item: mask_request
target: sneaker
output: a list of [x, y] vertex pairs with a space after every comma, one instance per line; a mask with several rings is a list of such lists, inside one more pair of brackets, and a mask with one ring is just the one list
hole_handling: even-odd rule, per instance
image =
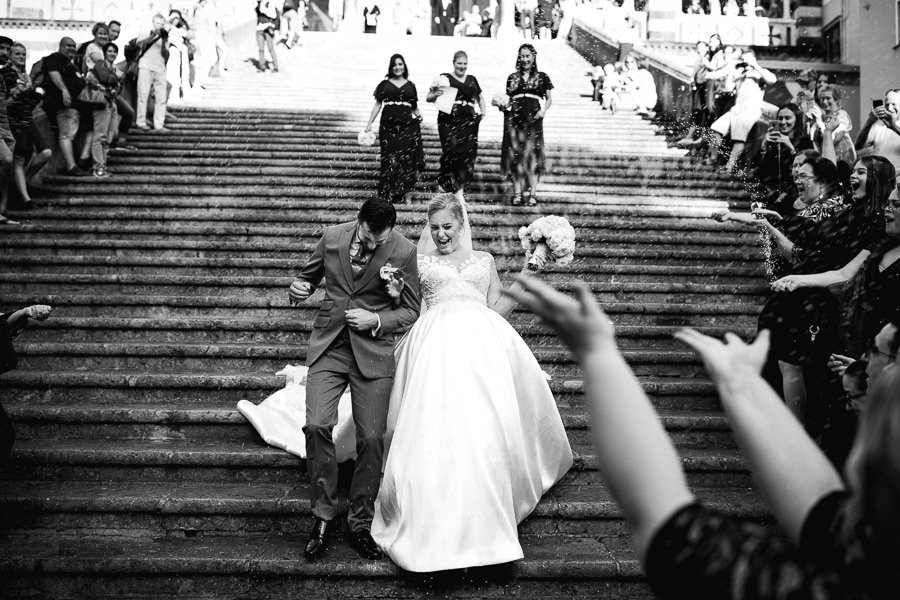
[[64, 175], [71, 177], [84, 177], [88, 175], [88, 173], [80, 168], [76, 165], [69, 169], [64, 171]]
[[92, 173], [94, 178], [103, 179], [110, 177], [109, 171], [104, 168], [95, 168]]

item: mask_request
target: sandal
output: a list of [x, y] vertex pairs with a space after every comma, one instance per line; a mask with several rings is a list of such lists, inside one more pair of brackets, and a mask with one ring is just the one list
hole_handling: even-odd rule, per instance
[[21, 223], [17, 221], [10, 219], [4, 215], [0, 215], [0, 225], [14, 225], [12, 226], [20, 225]]
[[526, 204], [529, 206], [535, 206], [537, 205], [537, 201], [536, 196], [533, 192], [528, 192], [528, 194]]
[[521, 205], [523, 201], [522, 198], [522, 194], [521, 192], [517, 192], [513, 194], [513, 195], [511, 203], [512, 205], [517, 206]]

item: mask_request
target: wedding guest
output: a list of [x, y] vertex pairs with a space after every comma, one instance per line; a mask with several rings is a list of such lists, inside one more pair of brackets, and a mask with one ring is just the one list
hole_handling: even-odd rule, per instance
[[74, 142], [79, 126], [79, 113], [76, 107], [76, 101], [84, 83], [72, 61], [76, 50], [75, 40], [65, 36], [60, 42], [58, 51], [44, 58], [42, 65], [45, 86], [44, 109], [49, 119], [57, 123], [59, 134], [58, 144], [64, 163], [63, 167], [66, 174], [72, 176], [80, 176], [86, 174], [76, 165]]
[[424, 170], [424, 153], [421, 132], [421, 115], [417, 105], [418, 97], [416, 87], [409, 79], [408, 67], [402, 55], [394, 54], [390, 59], [387, 73], [374, 92], [375, 101], [365, 131], [371, 131], [374, 120], [381, 113], [379, 136], [381, 155], [378, 193], [380, 198], [394, 202], [409, 202], [410, 196], [418, 177], [418, 172]]
[[[45, 305], [33, 305], [10, 313], [0, 314], [0, 350], [0, 374], [16, 367], [17, 359], [11, 341], [20, 334], [27, 324], [28, 319], [43, 321], [49, 317], [52, 307]], [[15, 440], [15, 432], [12, 426], [12, 422], [0, 404], [0, 468], [4, 468]]]
[[759, 156], [752, 158], [750, 162], [756, 165], [754, 175], [762, 188], [763, 199], [769, 207], [781, 213], [785, 211], [776, 206], [788, 200], [792, 203], [797, 193], [792, 174], [792, 166], [797, 153], [814, 148], [812, 141], [804, 132], [802, 112], [796, 104], [790, 103], [779, 107], [776, 116], [776, 121], [771, 125], [762, 142]]
[[217, 61], [216, 42], [217, 14], [214, 6], [207, 0], [200, 0], [195, 8], [192, 21], [194, 37], [192, 42], [194, 49], [193, 69], [194, 77], [192, 88], [198, 89], [205, 87]]
[[290, 49], [295, 45], [300, 45], [300, 33], [303, 27], [303, 17], [300, 11], [302, 6], [305, 10], [305, 2], [302, 0], [284, 0], [282, 9], [280, 42]]
[[506, 97], [499, 104], [495, 98], [492, 103], [504, 112], [504, 130], [501, 151], [501, 171], [512, 180], [514, 190], [512, 205], [520, 205], [524, 200], [530, 207], [537, 204], [536, 190], [540, 177], [545, 171], [543, 120], [552, 103], [553, 84], [547, 74], [538, 70], [535, 47], [529, 44], [522, 44], [519, 49], [516, 64], [516, 71], [509, 76], [506, 83]]
[[193, 64], [195, 47], [193, 43], [195, 33], [179, 10], [173, 8], [169, 13], [168, 19], [171, 26], [169, 30], [169, 47], [170, 55], [167, 64], [167, 80], [170, 87], [168, 104], [180, 104], [192, 96]]
[[136, 42], [140, 48], [139, 69], [137, 87], [136, 128], [146, 131], [150, 129], [147, 124], [148, 101], [152, 90], [154, 97], [153, 122], [155, 131], [160, 132], [168, 131], [165, 127], [168, 94], [166, 77], [167, 73], [166, 65], [169, 58], [169, 46], [168, 39], [171, 26], [162, 14], [155, 14], [152, 20], [152, 29], [148, 36]]
[[852, 175], [854, 184], [854, 202], [870, 206], [872, 211], [879, 215], [878, 206], [886, 203], [883, 217], [885, 237], [876, 238], [850, 261], [838, 269], [817, 273], [789, 275], [774, 282], [772, 286], [775, 291], [791, 291], [802, 288], [825, 288], [852, 281], [849, 301], [843, 306], [841, 325], [842, 341], [840, 351], [852, 357], [860, 357], [870, 345], [875, 336], [900, 308], [900, 202], [895, 184], [895, 170], [883, 157], [864, 157], [856, 166]]
[[458, 0], [431, 0], [431, 13], [433, 20], [431, 28], [431, 34], [439, 36], [452, 36], [454, 29], [459, 18], [459, 4]]
[[94, 61], [86, 79], [88, 85], [100, 91], [104, 99], [104, 103], [101, 108], [93, 111], [93, 134], [91, 138], [91, 154], [93, 161], [93, 177], [98, 178], [108, 178], [107, 157], [111, 141], [115, 134], [117, 118], [115, 99], [119, 91], [120, 81], [115, 69], [115, 60], [118, 54], [118, 46], [110, 41], [103, 47], [104, 59]]
[[16, 43], [11, 46], [9, 63], [4, 69], [8, 67], [16, 79], [16, 86], [12, 91], [12, 98], [8, 105], [8, 117], [15, 144], [13, 163], [13, 178], [22, 202], [22, 208], [26, 210], [33, 208], [28, 186], [29, 181], [48, 163], [52, 156], [49, 145], [35, 125], [34, 112], [43, 99], [42, 95], [35, 90], [29, 74], [25, 69], [27, 58], [27, 48], [22, 44]]
[[[652, 74], [647, 67], [647, 62], [645, 58], [639, 62], [636, 56], [630, 54], [625, 61], [626, 72], [622, 80], [622, 91], [619, 96], [623, 103], [635, 109], [638, 114], [651, 116], [658, 100], [656, 84]], [[625, 102], [627, 97], [629, 101]]]
[[368, 0], [365, 4], [363, 10], [364, 33], [373, 34], [377, 32], [378, 19], [381, 13], [380, 9], [374, 0]]
[[602, 85], [602, 110], [608, 110], [614, 115], [620, 103], [620, 94], [622, 90], [622, 80], [614, 65], [608, 62], [603, 68], [604, 74]]
[[[126, 77], [126, 63], [122, 63], [121, 68], [117, 67], [120, 71], [121, 84], [120, 93], [116, 95], [116, 112], [118, 119], [117, 130], [111, 145], [122, 151], [133, 151], [137, 149], [127, 144], [127, 135], [135, 121], [135, 117], [133, 81]], [[121, 22], [113, 20], [108, 23], [109, 42], [117, 42], [121, 32]]]
[[265, 51], [267, 48], [270, 56], [273, 73], [278, 71], [278, 61], [274, 41], [278, 16], [277, 8], [275, 0], [257, 0], [256, 13], [257, 18], [256, 37], [259, 58], [257, 64], [257, 70], [262, 73], [268, 69], [268, 63], [265, 57]]
[[[473, 179], [475, 162], [478, 148], [478, 129], [485, 110], [485, 105], [480, 85], [475, 77], [467, 74], [468, 56], [464, 51], [457, 51], [453, 57], [453, 71], [442, 74], [456, 91], [456, 96], [450, 113], [438, 112], [438, 128], [442, 150], [438, 182], [444, 192], [455, 192], [461, 200], [467, 184]], [[433, 86], [425, 97], [428, 102], [433, 102], [445, 92], [440, 86]]]
[[900, 461], [896, 441], [900, 426], [900, 368], [889, 371], [871, 393], [843, 479], [760, 375], [768, 350], [768, 332], [763, 332], [749, 345], [729, 333], [724, 343], [689, 329], [675, 334], [703, 359], [742, 452], [780, 528], [781, 533], [697, 503], [686, 483], [682, 462], [646, 394], [616, 346], [613, 324], [597, 305], [586, 285], [580, 285], [575, 300], [534, 279], [525, 279], [523, 291], [506, 292], [536, 314], [559, 334], [581, 364], [598, 466], [632, 533], [632, 544], [653, 589], [661, 600], [706, 600], [800, 598], [893, 598], [900, 587], [900, 575], [894, 566], [900, 550]]
[[709, 39], [709, 58], [706, 76], [707, 81], [712, 83], [708, 87], [708, 106], [712, 107], [711, 121], [715, 120], [727, 112], [735, 103], [735, 83], [736, 67], [739, 57], [734, 46], [724, 46], [719, 34], [712, 34]]
[[696, 54], [692, 71], [691, 84], [691, 119], [690, 126], [684, 137], [676, 142], [676, 147], [690, 147], [698, 145], [702, 142], [699, 134], [708, 125], [710, 110], [708, 104], [708, 85], [706, 77], [708, 70], [708, 61], [709, 45], [703, 41], [698, 41], [695, 46]]
[[736, 89], [735, 103], [731, 109], [711, 124], [714, 139], [710, 142], [711, 156], [709, 161], [712, 165], [718, 162], [718, 153], [724, 137], [729, 136], [732, 142], [730, 154], [724, 168], [728, 172], [732, 172], [735, 168], [747, 141], [750, 131], [761, 117], [765, 85], [774, 83], [778, 80], [773, 73], [759, 65], [752, 50], [745, 50], [741, 55], [741, 62], [737, 63], [734, 78]]
[[865, 124], [861, 130], [857, 139], [857, 147], [860, 151], [860, 155], [871, 154], [882, 156], [891, 161], [900, 177], [900, 88], [888, 90], [885, 94], [881, 105], [874, 105]]
[[849, 113], [842, 106], [841, 95], [839, 89], [832, 85], [822, 85], [817, 88], [816, 103], [807, 115], [812, 123], [811, 137], [820, 151], [826, 123], [835, 119], [839, 124], [833, 131], [833, 141], [838, 160], [850, 165], [854, 164], [856, 160], [856, 154], [853, 140], [849, 134], [852, 129], [852, 123]]
[[7, 114], [9, 104], [13, 89], [10, 88], [6, 77], [0, 77], [0, 225], [19, 225], [19, 222], [9, 219], [6, 213], [8, 206], [8, 183], [13, 169], [15, 141]]
[[800, 109], [804, 119], [803, 126], [808, 136], [811, 132], [813, 123], [805, 116], [811, 113], [812, 108], [816, 105], [816, 84], [818, 76], [817, 72], [812, 69], [807, 69], [800, 72], [797, 76], [796, 81], [801, 87], [792, 99], [792, 103], [796, 104]]

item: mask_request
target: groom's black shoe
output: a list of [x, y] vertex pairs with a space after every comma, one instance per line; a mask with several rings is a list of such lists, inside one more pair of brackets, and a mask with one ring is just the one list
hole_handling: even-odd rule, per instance
[[314, 560], [325, 551], [328, 541], [328, 537], [332, 527], [332, 521], [328, 521], [319, 518], [315, 518], [313, 527], [310, 533], [307, 544], [304, 551], [304, 557], [308, 560]]
[[365, 529], [361, 529], [350, 534], [349, 543], [357, 552], [363, 558], [371, 560], [379, 560], [383, 556], [382, 552], [372, 537], [370, 531]]

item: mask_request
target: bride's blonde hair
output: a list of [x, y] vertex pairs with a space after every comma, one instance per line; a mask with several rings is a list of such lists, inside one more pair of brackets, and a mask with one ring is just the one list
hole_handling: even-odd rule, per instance
[[427, 215], [429, 218], [436, 212], [447, 209], [458, 220], [460, 224], [464, 224], [464, 218], [463, 209], [457, 197], [451, 193], [439, 193], [434, 196], [427, 206]]

